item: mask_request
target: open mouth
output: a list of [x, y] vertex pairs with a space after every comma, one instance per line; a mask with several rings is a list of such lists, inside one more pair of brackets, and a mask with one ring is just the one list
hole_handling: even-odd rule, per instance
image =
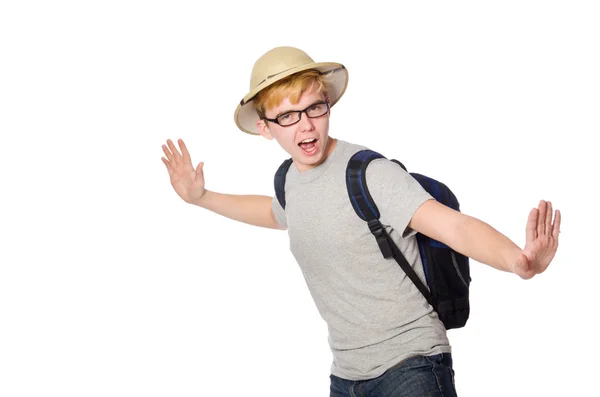
[[298, 144], [303, 151], [307, 154], [309, 155], [314, 153], [315, 152], [317, 147], [316, 142], [317, 144], [317, 139], [313, 138], [309, 138], [304, 140]]

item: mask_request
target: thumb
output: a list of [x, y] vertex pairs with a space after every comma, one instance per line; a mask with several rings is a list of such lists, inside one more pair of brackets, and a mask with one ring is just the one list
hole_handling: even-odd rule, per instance
[[197, 177], [203, 175], [203, 170], [204, 162], [200, 162], [196, 168], [196, 175]]
[[530, 261], [528, 257], [523, 253], [521, 253], [519, 257], [515, 266], [514, 272], [522, 278], [531, 278], [527, 276], [527, 274], [530, 269]]

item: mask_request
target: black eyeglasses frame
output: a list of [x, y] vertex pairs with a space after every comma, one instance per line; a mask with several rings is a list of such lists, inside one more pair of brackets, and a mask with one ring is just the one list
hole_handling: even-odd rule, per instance
[[[263, 116], [262, 120], [270, 121], [283, 127], [288, 127], [296, 124], [301, 121], [302, 113], [306, 114], [307, 117], [312, 119], [322, 117], [330, 112], [330, 108], [329, 101], [321, 101], [314, 103], [302, 110], [294, 110], [283, 113], [277, 116], [274, 119], [270, 119]], [[322, 105], [320, 104], [325, 104], [327, 108], [326, 112], [318, 116], [310, 117], [306, 111], [312, 107], [318, 105]], [[291, 113], [299, 113], [299, 117], [298, 120], [291, 124], [282, 125], [277, 119]]]

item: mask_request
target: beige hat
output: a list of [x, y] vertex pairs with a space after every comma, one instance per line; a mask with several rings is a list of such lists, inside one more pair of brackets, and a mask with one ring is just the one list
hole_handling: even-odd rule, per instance
[[335, 104], [345, 92], [348, 82], [348, 71], [342, 64], [330, 62], [315, 63], [304, 51], [291, 47], [276, 47], [266, 53], [257, 60], [253, 67], [250, 84], [250, 91], [241, 101], [235, 110], [234, 119], [237, 126], [246, 133], [259, 135], [256, 126], [259, 116], [251, 102], [260, 91], [278, 81], [293, 74], [310, 69], [315, 69], [322, 73], [328, 87], [328, 92], [331, 107]]

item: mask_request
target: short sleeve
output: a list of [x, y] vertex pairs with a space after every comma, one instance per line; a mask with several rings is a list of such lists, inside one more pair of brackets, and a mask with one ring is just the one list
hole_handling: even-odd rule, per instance
[[278, 223], [283, 226], [288, 227], [286, 215], [284, 210], [275, 196], [272, 200], [272, 210]]
[[402, 230], [401, 237], [408, 237], [417, 233], [408, 227], [409, 223], [417, 209], [426, 201], [433, 198], [419, 183], [419, 182], [401, 167], [397, 164], [387, 159], [376, 159], [369, 164], [366, 171], [366, 182], [370, 193], [380, 213], [380, 218], [382, 222], [387, 223], [400, 233]]

